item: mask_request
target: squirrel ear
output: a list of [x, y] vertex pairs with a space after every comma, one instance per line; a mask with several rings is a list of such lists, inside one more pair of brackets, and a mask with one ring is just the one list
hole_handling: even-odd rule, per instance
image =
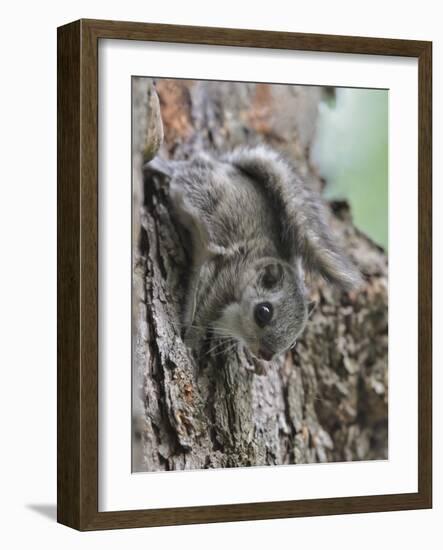
[[264, 266], [260, 274], [260, 282], [263, 287], [269, 289], [274, 287], [278, 283], [282, 280], [284, 272], [282, 265], [278, 262], [270, 262]]

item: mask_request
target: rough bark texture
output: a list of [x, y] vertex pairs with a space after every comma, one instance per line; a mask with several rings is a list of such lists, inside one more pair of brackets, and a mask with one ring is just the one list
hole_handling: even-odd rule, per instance
[[[270, 364], [265, 372], [256, 372], [241, 349], [227, 353], [209, 353], [197, 364], [181, 338], [179, 313], [186, 288], [186, 279], [189, 263], [183, 244], [184, 235], [171, 215], [167, 181], [160, 177], [142, 177], [143, 157], [155, 107], [149, 99], [149, 80], [134, 81], [134, 257], [133, 296], [134, 442], [133, 469], [137, 471], [167, 470], [373, 459], [387, 458], [388, 396], [387, 353], [387, 259], [385, 253], [354, 227], [346, 203], [331, 203], [331, 223], [338, 238], [365, 275], [364, 289], [352, 295], [335, 291], [318, 281], [311, 281], [312, 294], [319, 304], [295, 350]], [[225, 151], [241, 144], [253, 144], [264, 141], [290, 155], [310, 185], [321, 192], [323, 183], [308, 159], [314, 134], [318, 104], [324, 91], [320, 88], [248, 84], [159, 80], [157, 84], [165, 135], [161, 153], [171, 158], [186, 158], [198, 150]]]

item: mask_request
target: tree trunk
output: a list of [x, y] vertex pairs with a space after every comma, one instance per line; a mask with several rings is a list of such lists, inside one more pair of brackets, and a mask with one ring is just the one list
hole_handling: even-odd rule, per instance
[[[384, 252], [354, 227], [346, 203], [330, 204], [332, 228], [345, 249], [365, 275], [365, 286], [355, 294], [341, 293], [316, 280], [308, 283], [319, 303], [294, 351], [269, 364], [264, 372], [258, 372], [243, 351], [210, 352], [197, 363], [181, 339], [180, 312], [186, 290], [186, 278], [190, 264], [185, 248], [183, 232], [172, 217], [168, 196], [168, 182], [160, 176], [142, 175], [142, 162], [146, 155], [146, 137], [159, 110], [152, 101], [152, 86], [148, 79], [135, 79], [133, 89], [134, 201], [133, 306], [134, 438], [133, 471], [167, 470], [378, 459], [387, 458], [388, 396], [387, 354], [387, 259]], [[318, 105], [324, 91], [318, 87], [169, 80], [158, 80], [157, 87], [164, 129], [164, 139], [161, 154], [176, 159], [187, 158], [201, 149], [217, 152], [229, 150], [238, 145], [266, 142], [290, 156], [309, 185], [321, 192], [323, 184], [309, 158], [315, 127]]]

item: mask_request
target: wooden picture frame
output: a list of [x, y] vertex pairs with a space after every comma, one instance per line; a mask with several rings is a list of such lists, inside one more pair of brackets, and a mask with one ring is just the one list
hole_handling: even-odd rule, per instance
[[[432, 506], [432, 248], [432, 46], [431, 42], [372, 38], [321, 35], [91, 20], [80, 20], [58, 28], [58, 362], [58, 454], [57, 458], [58, 522], [80, 530], [88, 530], [280, 518], [427, 508]], [[418, 168], [419, 260], [418, 456], [418, 491], [413, 493], [224, 505], [109, 512], [98, 512], [98, 185], [98, 43], [100, 39], [133, 40], [341, 53], [412, 57], [418, 59], [419, 113], [419, 164]]]

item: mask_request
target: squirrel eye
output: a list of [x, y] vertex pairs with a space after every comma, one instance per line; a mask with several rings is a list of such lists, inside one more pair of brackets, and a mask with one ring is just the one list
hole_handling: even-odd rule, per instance
[[268, 302], [264, 302], [256, 305], [254, 309], [254, 317], [257, 324], [261, 329], [268, 324], [269, 324], [272, 319], [273, 315], [273, 306]]

